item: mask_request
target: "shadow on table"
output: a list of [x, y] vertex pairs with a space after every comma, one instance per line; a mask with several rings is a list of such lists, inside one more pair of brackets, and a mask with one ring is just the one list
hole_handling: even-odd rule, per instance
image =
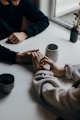
[[2, 92], [1, 90], [0, 93], [0, 100], [1, 100], [7, 97], [10, 93], [6, 93], [8, 94]]
[[32, 73], [34, 74], [34, 70], [33, 65], [24, 64], [20, 64], [18, 65], [22, 66], [28, 70]]

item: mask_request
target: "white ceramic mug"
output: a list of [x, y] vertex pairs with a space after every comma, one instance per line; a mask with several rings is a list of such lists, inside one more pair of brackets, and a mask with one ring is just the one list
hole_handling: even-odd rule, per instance
[[46, 48], [45, 55], [55, 62], [57, 62], [58, 58], [58, 45], [54, 44], [48, 44]]

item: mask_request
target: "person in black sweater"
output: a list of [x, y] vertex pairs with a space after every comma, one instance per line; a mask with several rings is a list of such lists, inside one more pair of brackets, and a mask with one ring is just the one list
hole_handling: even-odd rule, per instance
[[[33, 0], [0, 0], [0, 40], [5, 39], [3, 38], [8, 38], [8, 41], [13, 44], [16, 44], [32, 36], [34, 36], [39, 33], [41, 32], [48, 27], [49, 23], [48, 17], [43, 14], [34, 4], [32, 1]], [[27, 26], [24, 24], [26, 20], [25, 20], [26, 18], [29, 22], [29, 25]]]
[[29, 65], [32, 65], [33, 61], [32, 63], [32, 52], [38, 52], [39, 50], [39, 49], [27, 51], [20, 53], [22, 52], [15, 52], [9, 49], [4, 47], [5, 46], [0, 45], [0, 61], [8, 62], [13, 64], [18, 63], [25, 63]]

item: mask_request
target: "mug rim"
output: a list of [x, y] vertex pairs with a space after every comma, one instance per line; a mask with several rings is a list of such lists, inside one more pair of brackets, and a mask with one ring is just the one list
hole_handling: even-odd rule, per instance
[[[48, 44], [46, 48], [47, 49], [50, 51], [54, 51], [58, 50], [58, 45], [56, 44], [50, 43], [52, 44]], [[48, 48], [52, 45], [54, 48], [52, 49]]]

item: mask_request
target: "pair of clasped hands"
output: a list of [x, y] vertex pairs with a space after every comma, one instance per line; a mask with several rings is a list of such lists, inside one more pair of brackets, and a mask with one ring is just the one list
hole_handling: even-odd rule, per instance
[[[44, 67], [45, 64], [50, 64], [51, 66], [52, 61], [53, 60], [51, 60], [47, 57], [42, 54], [39, 50], [35, 50], [37, 51], [32, 51], [31, 56], [32, 54], [32, 62], [34, 66], [34, 69], [37, 71], [43, 69], [47, 69], [45, 68]], [[50, 67], [50, 69], [51, 69], [51, 68]]]
[[34, 51], [30, 54], [32, 54], [32, 60], [34, 67], [35, 71], [42, 70], [49, 70], [45, 67], [44, 67], [47, 63], [50, 67], [50, 69], [48, 69], [54, 73], [54, 77], [55, 75], [56, 77], [64, 75], [64, 68], [63, 67], [61, 68], [57, 66], [54, 62], [55, 61], [53, 61], [49, 58], [48, 57], [43, 55], [39, 50], [35, 51]]

